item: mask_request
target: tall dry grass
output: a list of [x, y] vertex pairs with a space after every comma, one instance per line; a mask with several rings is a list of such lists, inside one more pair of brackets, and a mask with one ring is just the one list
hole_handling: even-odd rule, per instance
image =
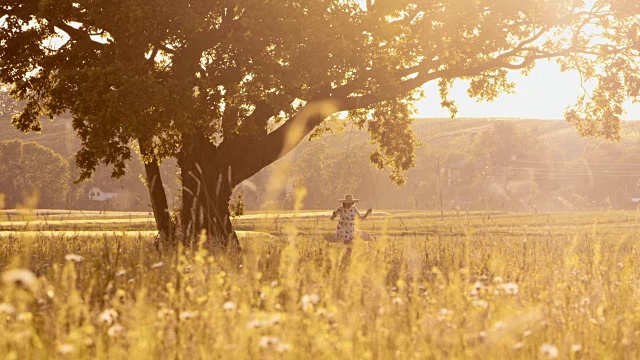
[[594, 227], [561, 237], [472, 233], [447, 236], [409, 235], [379, 236], [375, 243], [356, 242], [352, 248], [324, 242], [320, 237], [290, 230], [277, 240], [246, 239], [241, 261], [211, 255], [201, 250], [157, 254], [147, 238], [91, 238], [12, 237], [0, 239], [0, 268], [3, 274], [0, 289], [0, 357], [8, 359], [87, 358], [109, 359], [322, 358], [388, 359], [511, 358], [639, 358], [640, 312], [638, 253], [638, 236], [633, 229], [610, 236]]

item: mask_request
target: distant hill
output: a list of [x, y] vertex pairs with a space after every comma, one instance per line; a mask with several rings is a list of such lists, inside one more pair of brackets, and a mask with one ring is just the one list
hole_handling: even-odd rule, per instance
[[[493, 123], [507, 121], [527, 129], [536, 128], [535, 135], [555, 141], [582, 141], [574, 127], [562, 120], [511, 119], [495, 118], [486, 119], [480, 118], [458, 118], [454, 119], [442, 118], [429, 118], [427, 119], [416, 119], [413, 126], [416, 136], [421, 143], [436, 144], [444, 139], [482, 132], [490, 127]], [[71, 116], [64, 116], [52, 121], [46, 118], [42, 120], [43, 132], [25, 134], [16, 130], [11, 124], [9, 116], [0, 116], [0, 141], [18, 138], [28, 141], [34, 141], [53, 149], [65, 157], [73, 156], [80, 146], [80, 141], [73, 130]], [[352, 141], [363, 141], [367, 135], [363, 132], [357, 131], [351, 132], [348, 127], [341, 133], [325, 136], [324, 141], [345, 145], [351, 135]], [[625, 121], [623, 125], [623, 141], [634, 141], [640, 138], [640, 121]], [[302, 147], [314, 145], [303, 142]]]
[[[434, 209], [439, 202], [434, 193], [437, 187], [437, 161], [444, 171], [449, 165], [462, 161], [473, 164], [473, 142], [499, 123], [508, 123], [534, 138], [540, 139], [551, 152], [549, 160], [562, 181], [553, 190], [535, 189], [543, 184], [535, 181], [525, 184], [475, 182], [466, 188], [443, 189], [446, 206], [458, 200], [475, 199], [489, 196], [487, 187], [498, 187], [512, 194], [515, 186], [528, 186], [535, 190], [538, 208], [543, 209], [543, 196], [549, 209], [565, 209], [568, 205], [548, 205], [551, 199], [562, 198], [563, 203], [576, 203], [572, 198], [596, 199], [600, 204], [615, 195], [613, 191], [603, 194], [595, 192], [594, 188], [619, 187], [623, 185], [627, 188], [624, 196], [631, 196], [640, 170], [620, 168], [631, 172], [616, 184], [590, 185], [566, 177], [572, 174], [569, 163], [590, 156], [597, 159], [593, 149], [615, 147], [623, 151], [618, 158], [607, 158], [607, 162], [640, 162], [628, 158], [640, 148], [640, 121], [624, 121], [621, 142], [613, 144], [604, 141], [582, 138], [573, 126], [561, 120], [509, 119], [483, 119], [473, 118], [449, 119], [436, 118], [432, 119], [416, 119], [412, 127], [421, 146], [416, 150], [415, 167], [407, 172], [407, 186], [399, 188], [389, 182], [387, 171], [379, 172], [370, 165], [369, 158], [372, 148], [367, 133], [348, 126], [343, 130], [314, 141], [303, 141], [291, 154], [260, 172], [241, 187], [248, 209], [290, 207], [292, 188], [297, 180], [310, 171], [316, 183], [304, 183], [308, 188], [307, 207], [327, 208], [327, 197], [341, 196], [346, 191], [353, 192], [377, 208]], [[36, 142], [53, 149], [65, 157], [70, 157], [80, 148], [80, 142], [72, 128], [70, 117], [62, 117], [53, 121], [46, 119], [42, 121], [42, 134], [22, 134], [11, 126], [9, 117], [0, 115], [0, 141], [16, 138]], [[138, 178], [143, 171], [140, 163], [132, 163], [125, 178], [118, 180], [110, 179], [108, 168], [101, 169], [88, 186], [116, 187], [133, 191], [141, 204], [148, 197]], [[163, 168], [170, 195], [175, 195], [179, 186], [175, 176], [175, 164], [170, 160]], [[272, 179], [281, 177], [283, 183], [274, 187]], [[343, 182], [352, 178], [359, 183], [350, 185]], [[323, 161], [323, 165], [313, 169], [314, 163]], [[437, 160], [434, 153], [440, 154]], [[532, 205], [525, 209], [533, 209]]]

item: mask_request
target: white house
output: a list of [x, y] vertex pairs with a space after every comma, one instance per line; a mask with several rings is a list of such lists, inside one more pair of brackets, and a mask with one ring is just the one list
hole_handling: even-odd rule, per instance
[[105, 192], [100, 189], [99, 187], [95, 186], [89, 190], [89, 198], [90, 200], [103, 202], [117, 197], [118, 193]]

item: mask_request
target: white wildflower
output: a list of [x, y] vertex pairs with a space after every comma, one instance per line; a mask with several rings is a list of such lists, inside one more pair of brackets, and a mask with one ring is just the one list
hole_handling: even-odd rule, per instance
[[267, 348], [273, 345], [279, 344], [281, 340], [277, 337], [269, 336], [262, 336], [259, 342], [259, 346], [262, 348]]
[[301, 300], [303, 309], [305, 311], [313, 309], [313, 306], [318, 304], [320, 300], [320, 297], [316, 294], [312, 294], [310, 295], [304, 295]]
[[231, 301], [226, 301], [222, 306], [223, 309], [227, 311], [235, 311], [237, 308], [237, 304]]
[[279, 324], [281, 320], [281, 318], [280, 314], [275, 314], [265, 319], [254, 319], [249, 322], [246, 327], [250, 329], [255, 328], [265, 328], [273, 326]]
[[160, 319], [171, 318], [175, 316], [175, 311], [174, 311], [171, 309], [162, 309], [158, 311], [157, 316]]
[[80, 255], [74, 254], [69, 254], [65, 255], [65, 260], [67, 261], [79, 263], [83, 261], [84, 259], [84, 257]]
[[266, 323], [269, 325], [267, 326], [272, 326], [280, 323], [281, 319], [281, 315], [279, 314], [274, 314], [268, 319]]
[[71, 344], [60, 344], [57, 349], [58, 353], [62, 355], [66, 355], [74, 353], [76, 350], [75, 346]]
[[589, 305], [591, 302], [591, 300], [589, 298], [585, 297], [580, 300], [580, 304], [583, 306]]
[[5, 284], [11, 284], [22, 287], [27, 288], [32, 288], [36, 285], [38, 281], [34, 273], [27, 269], [11, 269], [2, 273], [2, 279]]
[[571, 351], [574, 353], [576, 353], [581, 352], [583, 348], [581, 344], [573, 344], [571, 347]]
[[125, 328], [122, 326], [118, 324], [116, 324], [112, 326], [107, 330], [107, 335], [110, 337], [115, 337], [122, 334], [124, 332]]
[[485, 286], [482, 282], [478, 281], [472, 285], [470, 293], [471, 296], [478, 296], [482, 290]]
[[519, 291], [519, 287], [516, 283], [508, 282], [510, 283], [506, 283], [498, 285], [497, 288], [504, 292], [505, 294], [510, 295], [517, 295]]
[[194, 318], [198, 316], [197, 312], [187, 311], [183, 311], [179, 314], [179, 318], [182, 320], [189, 320]]
[[498, 276], [497, 276], [493, 278], [493, 282], [496, 283], [502, 283], [504, 281], [502, 277]]
[[392, 299], [392, 303], [395, 305], [401, 305], [405, 302], [399, 297], [395, 297]]
[[524, 338], [525, 337], [530, 337], [528, 336], [532, 335], [532, 331], [530, 329], [526, 329], [523, 333]]
[[291, 345], [288, 343], [281, 342], [276, 345], [276, 351], [279, 353], [283, 353], [288, 351], [291, 349]]
[[505, 328], [505, 326], [504, 322], [500, 321], [496, 323], [495, 323], [493, 327], [495, 328], [493, 329], [500, 330]]
[[543, 357], [547, 357], [551, 359], [555, 359], [559, 356], [559, 352], [557, 347], [551, 344], [545, 343], [540, 348], [540, 352]]
[[164, 263], [162, 262], [157, 262], [155, 263], [154, 263], [150, 265], [150, 269], [157, 269], [163, 267], [164, 267]]
[[121, 277], [125, 275], [127, 272], [127, 270], [123, 269], [118, 270], [115, 274], [117, 277]]
[[476, 299], [478, 300], [475, 300], [471, 303], [475, 306], [483, 309], [487, 309], [489, 305], [487, 301], [480, 299]]
[[0, 303], [0, 314], [6, 314], [8, 315], [13, 314], [16, 312], [16, 308], [13, 305], [5, 303]]
[[517, 350], [515, 351], [521, 350], [524, 346], [523, 342], [515, 342], [513, 346], [513, 350]]
[[99, 314], [98, 319], [99, 323], [109, 326], [110, 326], [114, 323], [118, 316], [118, 314], [116, 310], [112, 309], [107, 309], [105, 310]]
[[262, 326], [262, 322], [259, 320], [253, 319], [255, 320], [252, 320], [248, 323], [247, 323], [246, 327], [250, 329], [259, 328]]
[[16, 318], [19, 322], [28, 323], [30, 323], [33, 319], [33, 314], [30, 312], [22, 312], [17, 315]]

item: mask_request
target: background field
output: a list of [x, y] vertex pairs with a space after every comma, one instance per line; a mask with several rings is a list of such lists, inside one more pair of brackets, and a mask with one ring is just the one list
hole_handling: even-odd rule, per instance
[[326, 212], [251, 214], [234, 220], [237, 228], [247, 232], [240, 238], [244, 249], [241, 258], [214, 257], [200, 249], [181, 249], [168, 256], [154, 249], [148, 213], [3, 213], [0, 222], [0, 268], [5, 269], [0, 287], [0, 354], [9, 359], [40, 358], [333, 358], [638, 358], [640, 331], [640, 304], [638, 264], [640, 213], [633, 211], [549, 214], [518, 214], [498, 212], [447, 212], [441, 220], [439, 212], [396, 212], [377, 212], [360, 226], [377, 237], [377, 242], [356, 241], [352, 248], [323, 241], [321, 234], [334, 228]]

